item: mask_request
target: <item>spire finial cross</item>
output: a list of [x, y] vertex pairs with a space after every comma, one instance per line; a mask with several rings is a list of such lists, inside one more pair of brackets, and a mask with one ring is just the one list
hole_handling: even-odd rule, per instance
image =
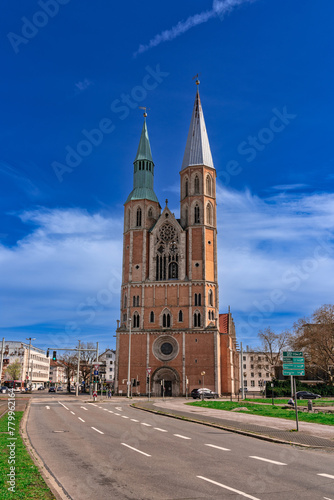
[[168, 205], [168, 201], [167, 197], [165, 201], [166, 203], [166, 208]]
[[195, 79], [196, 77], [196, 83], [195, 81], [196, 85], [198, 85], [200, 84], [199, 77], [199, 73], [198, 73], [192, 78]]

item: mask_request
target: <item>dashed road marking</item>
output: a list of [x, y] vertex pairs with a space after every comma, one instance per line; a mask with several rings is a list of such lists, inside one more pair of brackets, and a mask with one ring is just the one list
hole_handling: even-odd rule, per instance
[[82, 418], [78, 417], [78, 418], [80, 421], [85, 422]]
[[122, 418], [128, 419], [130, 417], [123, 415], [122, 414]]
[[80, 408], [84, 409], [84, 410], [88, 411], [87, 408], [86, 408], [82, 406]]
[[168, 432], [168, 431], [164, 429], [158, 428], [155, 427], [154, 429], [161, 432]]
[[130, 446], [125, 443], [120, 443], [123, 445], [134, 451], [135, 451], [148, 457], [150, 457], [152, 456], [148, 454], [131, 446]]
[[70, 412], [74, 415], [76, 414], [72, 411]]
[[225, 451], [231, 451], [231, 450], [226, 448], [211, 444], [204, 444], [207, 446], [217, 449]]
[[69, 408], [64, 405], [64, 404], [59, 401], [58, 402], [59, 404], [63, 406], [66, 410], [69, 410]]
[[94, 406], [99, 406], [93, 403], [87, 403]]
[[92, 429], [101, 434], [103, 434], [105, 433], [99, 430], [94, 427], [91, 427]]
[[121, 411], [122, 411], [122, 407], [115, 407], [116, 410]]
[[109, 413], [115, 413], [113, 411], [109, 410], [108, 409]]
[[334, 479], [334, 475], [330, 475], [325, 473], [321, 473], [317, 474], [317, 475], [332, 479]]
[[49, 410], [50, 408], [50, 406], [46, 406], [45, 408]]
[[221, 483], [219, 483], [210, 479], [206, 478], [202, 476], [196, 476], [200, 479], [202, 479], [206, 481], [222, 488], [224, 488], [228, 490], [243, 496], [252, 500], [261, 500], [257, 497], [256, 497], [246, 494], [246, 493], [236, 489], [230, 487]]
[[119, 413], [115, 413], [116, 416], [120, 416], [120, 414]]
[[262, 457], [254, 456], [250, 456], [249, 458], [257, 459], [258, 460], [271, 463], [277, 465], [286, 465], [288, 464], [284, 463], [268, 459]]
[[183, 439], [189, 440], [192, 438], [178, 434], [172, 434], [175, 436]]
[[131, 421], [135, 422], [139, 422], [139, 420], [135, 419], [131, 419]]
[[152, 425], [144, 422], [142, 422], [141, 425], [149, 427], [150, 426]]

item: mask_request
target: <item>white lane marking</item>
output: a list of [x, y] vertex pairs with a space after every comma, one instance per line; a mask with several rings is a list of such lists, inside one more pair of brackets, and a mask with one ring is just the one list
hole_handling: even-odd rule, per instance
[[169, 432], [167, 430], [159, 428], [153, 428], [156, 430], [162, 432]]
[[258, 460], [267, 462], [277, 465], [286, 465], [288, 464], [284, 463], [268, 459], [256, 456], [250, 456], [249, 458], [257, 459]]
[[86, 408], [82, 406], [80, 408], [84, 409], [84, 410], [88, 411], [87, 408]]
[[121, 411], [122, 411], [122, 408], [120, 407], [115, 407], [116, 410]]
[[241, 491], [222, 484], [202, 476], [197, 476], [197, 477], [215, 485], [219, 486], [233, 492], [243, 496], [252, 500], [261, 500], [257, 497], [255, 497], [247, 494]]
[[135, 419], [131, 419], [131, 421], [135, 422], [139, 422], [139, 421]]
[[82, 418], [78, 417], [78, 418], [80, 421], [85, 422]]
[[217, 449], [225, 451], [231, 451], [231, 450], [226, 448], [211, 444], [204, 444], [207, 446]]
[[120, 416], [120, 414], [119, 413], [115, 413], [116, 416]]
[[109, 410], [109, 413], [115, 413], [113, 411]]
[[87, 403], [94, 406], [99, 406], [93, 403]]
[[324, 473], [321, 473], [317, 474], [317, 475], [325, 477], [332, 479], [334, 479], [334, 476], [332, 475], [331, 475]]
[[103, 434], [105, 433], [99, 430], [94, 427], [91, 427], [92, 429], [101, 434]]
[[103, 409], [103, 407], [98, 406], [98, 408]]
[[50, 409], [50, 407], [48, 406], [44, 407], [47, 409]]
[[128, 419], [130, 417], [123, 415], [122, 414], [122, 418]]
[[108, 411], [108, 409], [106, 408], [104, 408], [104, 411]]
[[76, 414], [72, 411], [70, 412], [74, 415]]
[[325, 500], [333, 500], [327, 497], [323, 497], [324, 499]]
[[192, 438], [188, 437], [181, 435], [177, 434], [173, 434], [174, 436], [184, 439], [190, 440]]
[[142, 422], [141, 425], [146, 426], [150, 426], [152, 425], [144, 422]]
[[120, 443], [123, 445], [129, 448], [130, 449], [131, 449], [146, 456], [150, 457], [152, 455], [146, 454], [148, 453], [142, 452], [142, 451], [135, 448], [126, 444], [127, 443]]
[[64, 404], [59, 401], [58, 402], [59, 404], [63, 406], [66, 410], [69, 410], [69, 408], [64, 405]]

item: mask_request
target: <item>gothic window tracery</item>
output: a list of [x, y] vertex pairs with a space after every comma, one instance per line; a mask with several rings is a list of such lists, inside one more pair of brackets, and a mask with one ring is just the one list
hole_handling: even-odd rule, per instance
[[154, 313], [152, 310], [150, 313], [150, 323], [154, 323]]
[[208, 196], [212, 196], [212, 179], [211, 175], [208, 174], [206, 177], [206, 193]]
[[195, 312], [194, 315], [193, 319], [194, 327], [200, 327], [201, 325], [201, 314], [199, 312]]
[[194, 193], [196, 194], [200, 194], [200, 184], [198, 175], [196, 175], [194, 181]]
[[197, 306], [201, 306], [201, 293], [195, 293], [194, 298], [194, 305]]
[[189, 187], [188, 178], [186, 178], [185, 183], [185, 197], [188, 197], [188, 193]]
[[183, 313], [181, 309], [179, 312], [179, 314], [178, 321], [181, 322], [183, 322]]
[[212, 204], [210, 203], [208, 203], [206, 207], [206, 223], [209, 225], [213, 225], [213, 211]]
[[179, 273], [178, 235], [173, 225], [167, 222], [160, 228], [159, 234], [157, 237], [156, 268], [156, 280], [159, 281], [165, 280], [178, 279]]
[[153, 211], [151, 206], [148, 211], [148, 218], [153, 218]]
[[124, 306], [122, 307], [127, 308], [127, 296], [125, 293], [124, 298]]
[[140, 324], [140, 318], [139, 314], [135, 312], [133, 315], [133, 328], [139, 328]]
[[208, 295], [208, 300], [209, 306], [213, 306], [213, 294], [212, 290], [209, 290]]
[[163, 316], [163, 322], [162, 326], [165, 328], [169, 328], [171, 325], [171, 317], [169, 313], [164, 313]]

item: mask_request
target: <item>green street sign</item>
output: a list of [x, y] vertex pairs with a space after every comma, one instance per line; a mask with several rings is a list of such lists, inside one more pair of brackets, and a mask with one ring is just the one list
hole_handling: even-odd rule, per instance
[[283, 370], [299, 369], [299, 370], [303, 369], [304, 371], [305, 367], [304, 363], [283, 363]]
[[295, 370], [284, 370], [283, 368], [283, 376], [305, 376], [305, 370], [293, 369]]
[[287, 356], [283, 358], [283, 362], [286, 363], [290, 363], [303, 362], [304, 364], [304, 357], [287, 357]]
[[297, 357], [301, 357], [303, 356], [303, 352], [297, 351], [299, 352], [291, 351], [292, 352], [288, 351], [284, 351], [283, 353], [283, 357], [288, 356]]

